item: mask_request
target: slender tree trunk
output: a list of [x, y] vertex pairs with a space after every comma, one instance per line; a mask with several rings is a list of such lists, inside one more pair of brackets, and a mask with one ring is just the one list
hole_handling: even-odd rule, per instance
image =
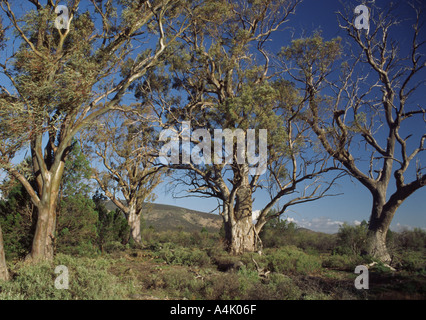
[[5, 255], [4, 247], [3, 242], [3, 236], [1, 226], [0, 227], [0, 280], [6, 281], [9, 280], [9, 276], [6, 262]]
[[142, 244], [141, 233], [141, 215], [140, 211], [138, 212], [137, 212], [135, 204], [132, 204], [129, 209], [129, 212], [127, 216], [127, 220], [130, 227], [130, 233], [132, 238], [136, 244]]

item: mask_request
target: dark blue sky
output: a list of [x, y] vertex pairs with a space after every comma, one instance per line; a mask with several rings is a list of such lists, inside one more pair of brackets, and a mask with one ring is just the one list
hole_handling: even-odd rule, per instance
[[[359, 183], [355, 179], [345, 178], [339, 181], [339, 185], [335, 187], [334, 192], [345, 194], [337, 197], [326, 198], [310, 203], [292, 207], [283, 217], [292, 219], [301, 226], [320, 231], [331, 232], [337, 231], [339, 223], [346, 221], [350, 223], [369, 219], [371, 208], [371, 197], [369, 192]], [[304, 34], [309, 36], [316, 30], [322, 30], [322, 34], [325, 39], [329, 40], [339, 35], [345, 39], [345, 35], [339, 28], [335, 12], [342, 9], [342, 4], [337, 0], [304, 0], [290, 20], [284, 27], [289, 28], [276, 33], [272, 39], [271, 48], [275, 52], [284, 46], [289, 44], [293, 36], [297, 38]], [[401, 226], [417, 227], [426, 228], [426, 187], [419, 190], [404, 202], [395, 215], [391, 228], [397, 229]], [[157, 189], [158, 198], [155, 202], [181, 206], [195, 210], [210, 211], [217, 207], [217, 201], [213, 199], [202, 199], [194, 198], [174, 199], [168, 187], [170, 182], [166, 182]], [[403, 25], [396, 31], [399, 35], [400, 43], [402, 49], [410, 44], [411, 38], [407, 36], [409, 25]], [[256, 193], [253, 209], [258, 210], [262, 208], [267, 201], [267, 195], [260, 193]], [[353, 1], [341, 1], [346, 5], [355, 8], [361, 1], [351, 0]], [[419, 103], [426, 101], [426, 95], [422, 94], [417, 99]], [[422, 124], [414, 126], [416, 130], [426, 131]], [[410, 13], [407, 7], [403, 7], [401, 14], [406, 15]], [[426, 153], [421, 158], [423, 166], [426, 162]], [[82, 1], [80, 8], [84, 8], [86, 1]], [[388, 1], [375, 1], [379, 5]], [[426, 6], [425, 0], [419, 2]], [[65, 4], [65, 0], [60, 2]]]
[[[328, 232], [336, 232], [341, 222], [355, 223], [369, 219], [372, 201], [371, 196], [367, 189], [356, 180], [348, 177], [340, 180], [338, 184], [334, 189], [334, 193], [345, 193], [336, 197], [325, 198], [314, 202], [291, 207], [282, 217], [288, 217], [299, 225], [314, 230]], [[321, 30], [324, 38], [328, 40], [340, 35], [344, 40], [348, 40], [345, 33], [340, 29], [337, 20], [336, 12], [343, 9], [342, 4], [337, 0], [304, 0], [297, 10], [295, 15], [291, 16], [289, 23], [284, 26], [286, 29], [274, 35], [270, 47], [274, 51], [290, 43], [292, 37], [297, 38], [303, 35], [310, 35], [317, 30]], [[398, 230], [405, 226], [410, 227], [418, 227], [426, 229], [426, 188], [421, 188], [404, 202], [398, 210], [392, 222], [391, 229]], [[176, 205], [196, 210], [209, 211], [217, 207], [217, 201], [213, 199], [199, 199], [195, 198], [173, 199], [166, 184], [157, 189], [158, 197], [156, 202]], [[412, 39], [410, 31], [410, 24], [404, 24], [397, 29], [398, 39], [402, 48], [410, 45]], [[262, 209], [268, 200], [267, 195], [259, 193], [255, 197], [254, 210]], [[399, 13], [403, 16], [408, 16], [412, 13], [410, 7], [402, 6]], [[354, 9], [362, 1], [341, 1], [346, 5]], [[416, 99], [418, 103], [426, 101], [426, 90], [422, 90], [423, 94]], [[426, 131], [423, 123], [415, 125], [416, 130]], [[424, 152], [421, 158], [423, 166], [426, 162], [426, 155]], [[376, 1], [377, 5], [385, 4], [389, 1]], [[426, 1], [422, 1], [424, 7]]]

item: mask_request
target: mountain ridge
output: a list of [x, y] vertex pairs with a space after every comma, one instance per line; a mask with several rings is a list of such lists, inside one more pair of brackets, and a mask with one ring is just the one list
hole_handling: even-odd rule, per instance
[[[189, 209], [177, 206], [164, 204], [152, 203], [144, 203], [142, 210], [142, 224], [145, 228], [149, 228], [151, 225], [156, 231], [179, 230], [190, 232], [200, 231], [204, 228], [210, 232], [218, 232], [222, 225], [222, 217], [218, 215], [201, 211]], [[118, 207], [110, 200], [105, 201], [105, 206], [108, 211], [114, 210]]]

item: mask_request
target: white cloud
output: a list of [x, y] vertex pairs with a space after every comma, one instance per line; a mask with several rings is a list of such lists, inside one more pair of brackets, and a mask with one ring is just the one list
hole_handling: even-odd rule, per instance
[[255, 210], [253, 211], [252, 212], [252, 220], [255, 221], [257, 220], [261, 212], [261, 210]]
[[399, 232], [407, 231], [407, 230], [409, 231], [415, 229], [411, 226], [406, 225], [402, 225], [399, 223], [398, 222], [394, 228], [392, 225], [391, 229], [392, 231]]
[[[325, 217], [318, 217], [310, 219], [306, 219], [296, 220], [295, 218], [289, 217], [287, 221], [296, 223], [297, 227], [305, 228], [309, 229], [313, 231], [328, 233], [334, 233], [338, 232], [340, 226], [344, 223], [343, 221], [335, 220]], [[358, 225], [362, 223], [356, 220], [349, 224]]]
[[288, 223], [289, 222], [290, 224], [290, 222], [297, 223], [295, 219], [290, 217], [286, 219]]

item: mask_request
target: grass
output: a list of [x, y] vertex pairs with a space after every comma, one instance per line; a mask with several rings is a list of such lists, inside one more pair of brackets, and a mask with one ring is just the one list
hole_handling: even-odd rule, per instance
[[[417, 251], [406, 251], [394, 256], [400, 267], [396, 273], [379, 264], [370, 269], [370, 290], [355, 290], [354, 281], [357, 276], [354, 272], [355, 266], [365, 262], [361, 257], [354, 255], [340, 255], [314, 250], [303, 249], [294, 245], [284, 245], [265, 249], [262, 255], [255, 253], [247, 253], [237, 257], [229, 255], [217, 235], [206, 235], [178, 232], [166, 236], [166, 234], [151, 235], [144, 249], [135, 249], [120, 247], [107, 253], [99, 254], [72, 256], [65, 254], [57, 254], [54, 261], [31, 265], [18, 261], [9, 265], [12, 277], [10, 282], [0, 282], [0, 299], [61, 300], [139, 299], [144, 300], [158, 299], [235, 300], [330, 300], [343, 299], [347, 300], [368, 299], [426, 299], [426, 279], [424, 255]], [[69, 290], [59, 290], [54, 287], [55, 279], [59, 276], [54, 271], [57, 265], [65, 265], [69, 271]]]

